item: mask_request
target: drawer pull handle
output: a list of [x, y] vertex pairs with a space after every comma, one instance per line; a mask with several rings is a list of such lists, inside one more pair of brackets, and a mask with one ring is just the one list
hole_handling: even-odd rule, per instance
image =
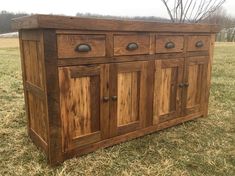
[[172, 42], [168, 42], [165, 44], [165, 48], [170, 49], [175, 48], [175, 44]]
[[81, 52], [87, 52], [91, 51], [91, 46], [88, 44], [79, 44], [75, 49], [76, 51]]
[[201, 41], [197, 41], [195, 45], [197, 48], [200, 48], [204, 46], [203, 42]]
[[136, 43], [129, 43], [126, 48], [128, 51], [132, 51], [138, 49], [138, 44]]

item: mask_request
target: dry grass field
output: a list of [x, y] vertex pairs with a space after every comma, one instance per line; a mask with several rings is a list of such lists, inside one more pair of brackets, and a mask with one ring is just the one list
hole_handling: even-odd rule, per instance
[[44, 154], [37, 149], [31, 142], [27, 135], [26, 124], [21, 76], [20, 59], [17, 39], [0, 39], [0, 175], [20, 175], [24, 176], [31, 175], [56, 175], [60, 176], [65, 175], [73, 176], [78, 175], [94, 176], [101, 175], [125, 175], [123, 176], [131, 175], [176, 176], [180, 175], [187, 176], [196, 175], [200, 176], [204, 175], [219, 176], [235, 176], [235, 43], [220, 43], [216, 44], [213, 68], [212, 86], [210, 99], [209, 118], [202, 118], [189, 122], [149, 135], [105, 149], [101, 149], [85, 156], [68, 160], [58, 167], [54, 168], [47, 166]]

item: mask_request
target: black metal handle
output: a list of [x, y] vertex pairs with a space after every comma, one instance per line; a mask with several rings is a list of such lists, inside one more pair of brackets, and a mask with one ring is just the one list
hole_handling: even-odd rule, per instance
[[197, 48], [200, 48], [204, 46], [204, 43], [201, 41], [197, 41], [195, 45]]
[[109, 101], [109, 97], [105, 96], [104, 95], [103, 100], [104, 102], [108, 102]]
[[133, 42], [131, 43], [129, 43], [126, 48], [127, 50], [132, 51], [138, 49], [138, 44]]
[[87, 52], [91, 51], [91, 46], [88, 44], [79, 44], [75, 49], [75, 51], [82, 52]]
[[178, 86], [181, 88], [185, 87], [184, 86], [184, 83], [180, 83]]
[[168, 42], [165, 44], [165, 48], [170, 49], [175, 48], [175, 44], [172, 42]]
[[117, 100], [117, 96], [113, 96], [111, 97], [113, 101], [116, 101]]
[[184, 86], [187, 87], [189, 86], [189, 83], [185, 83]]

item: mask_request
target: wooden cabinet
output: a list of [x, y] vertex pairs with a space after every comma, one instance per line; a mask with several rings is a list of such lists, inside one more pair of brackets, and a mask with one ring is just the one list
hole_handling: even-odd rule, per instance
[[33, 142], [45, 152], [51, 165], [55, 165], [69, 158], [91, 152], [101, 147], [106, 147], [138, 137], [196, 118], [207, 116], [213, 49], [215, 34], [218, 30], [218, 26], [201, 24], [168, 24], [151, 22], [98, 19], [43, 15], [36, 15], [12, 20], [12, 24], [19, 32], [26, 111], [28, 122], [28, 132]]

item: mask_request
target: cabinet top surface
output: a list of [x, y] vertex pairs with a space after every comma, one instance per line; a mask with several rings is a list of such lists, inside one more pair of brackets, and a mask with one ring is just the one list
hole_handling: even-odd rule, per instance
[[169, 23], [165, 23], [146, 21], [128, 20], [106, 19], [91, 18], [75, 17], [64, 16], [46, 15], [31, 15], [33, 16], [28, 16], [12, 19], [12, 28], [17, 29], [35, 29], [39, 28], [43, 29], [61, 29], [84, 30], [107, 31], [137, 31], [142, 32], [140, 31], [147, 32], [187, 32], [208, 33], [215, 33], [219, 31], [219, 25], [199, 24], [191, 24]]

